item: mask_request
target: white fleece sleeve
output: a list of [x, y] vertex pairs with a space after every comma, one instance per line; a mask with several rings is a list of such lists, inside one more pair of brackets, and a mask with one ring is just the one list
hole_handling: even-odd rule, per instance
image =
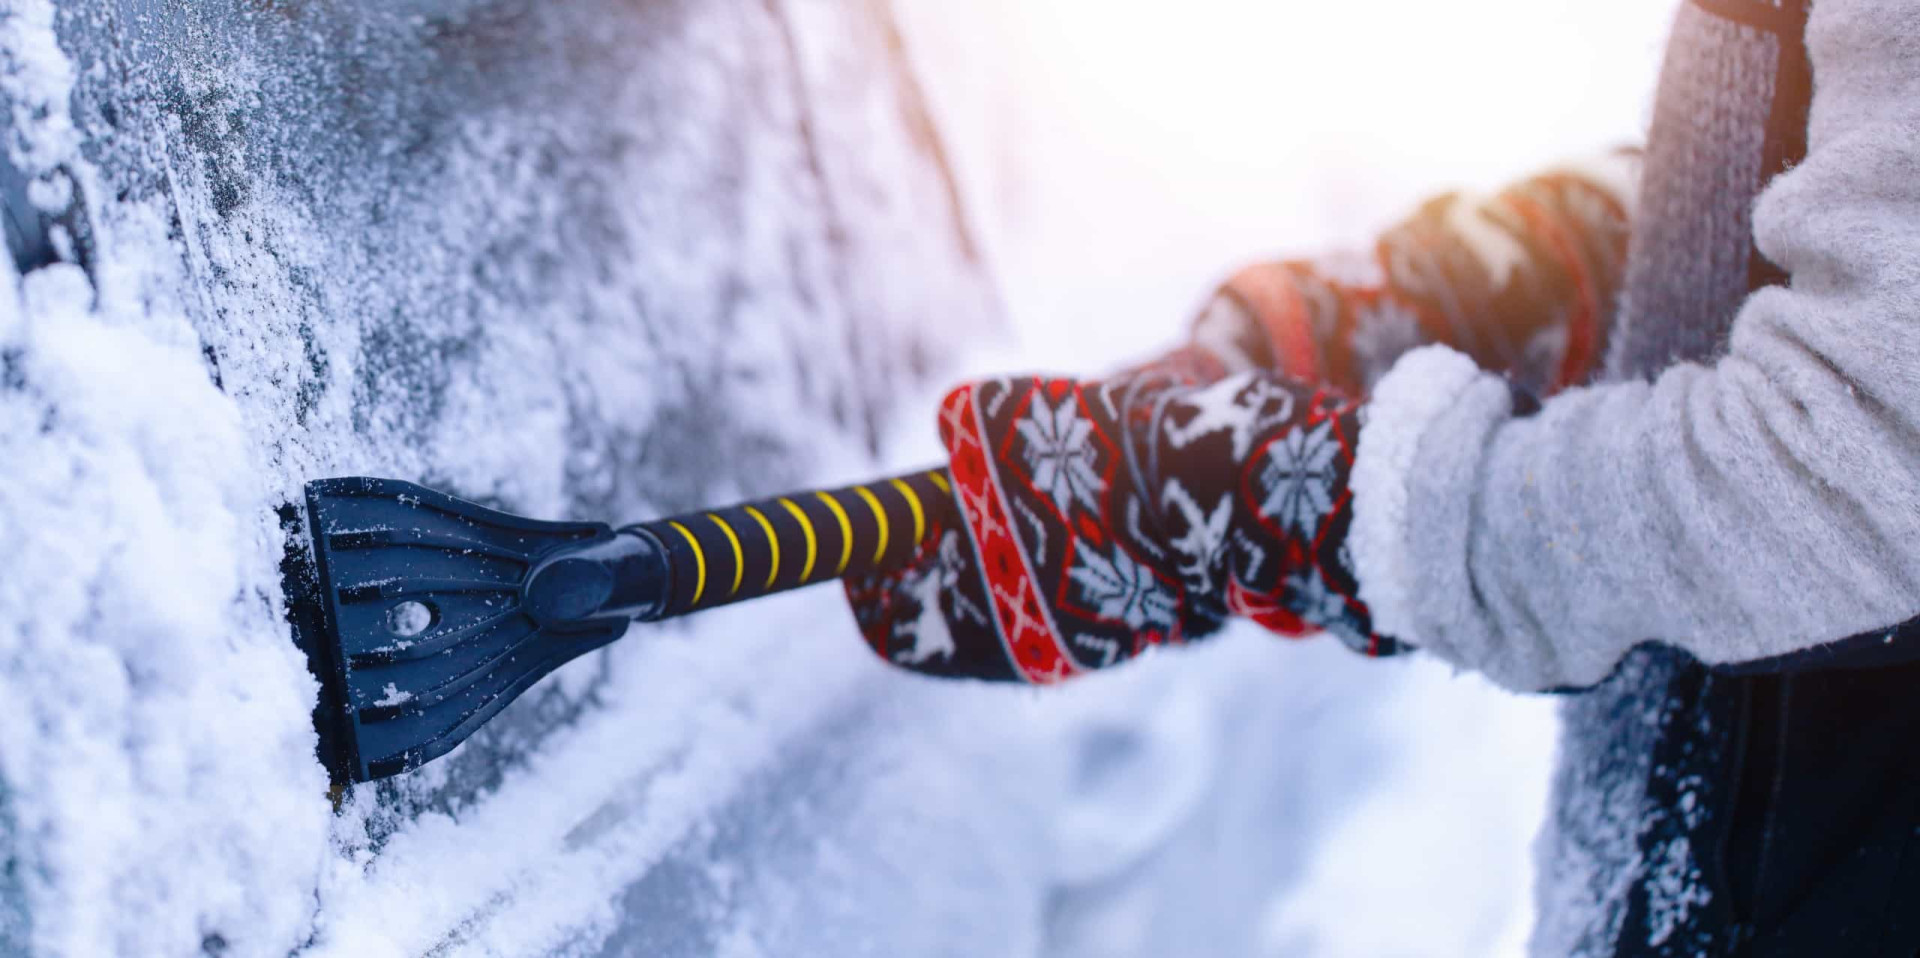
[[1805, 162], [1771, 182], [1754, 209], [1755, 242], [1792, 280], [1751, 294], [1735, 320], [1728, 355], [1711, 367], [1682, 364], [1655, 380], [1573, 390], [1552, 399], [1535, 416], [1514, 420], [1504, 383], [1432, 347], [1405, 356], [1379, 385], [1360, 439], [1352, 485], [1356, 499], [1351, 544], [1362, 592], [1381, 630], [1519, 690], [1592, 683], [1604, 678], [1625, 651], [1642, 640], [1665, 640], [1712, 664], [1762, 658], [1879, 628], [1920, 615], [1920, 5], [1890, 0], [1823, 0], [1812, 9], [1807, 40], [1816, 82]]

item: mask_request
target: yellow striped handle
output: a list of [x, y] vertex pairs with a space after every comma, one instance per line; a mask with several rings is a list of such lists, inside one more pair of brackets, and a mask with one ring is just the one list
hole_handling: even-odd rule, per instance
[[910, 559], [942, 517], [953, 513], [950, 479], [944, 468], [922, 471], [862, 485], [788, 495], [701, 513], [678, 516], [637, 525], [665, 548], [673, 583], [663, 615], [671, 616], [886, 567]]

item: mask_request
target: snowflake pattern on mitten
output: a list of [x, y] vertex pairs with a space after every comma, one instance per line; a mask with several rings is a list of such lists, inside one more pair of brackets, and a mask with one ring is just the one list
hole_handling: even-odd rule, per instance
[[1156, 365], [1098, 382], [1043, 377], [989, 379], [958, 388], [941, 404], [940, 431], [949, 452], [952, 502], [930, 511], [928, 530], [912, 562], [846, 583], [859, 623], [874, 650], [895, 664], [929, 673], [1048, 683], [1124, 661], [1155, 645], [1179, 644], [1210, 635], [1231, 615], [1244, 616], [1289, 636], [1326, 630], [1367, 655], [1392, 654], [1398, 645], [1372, 633], [1343, 544], [1352, 513], [1348, 483], [1360, 408], [1339, 394], [1256, 371], [1214, 380], [1195, 374], [1202, 362]]
[[1325, 630], [1364, 655], [1392, 655], [1405, 646], [1373, 633], [1345, 545], [1352, 504], [1347, 485], [1364, 397], [1400, 356], [1421, 344], [1446, 343], [1511, 379], [1518, 395], [1540, 397], [1589, 380], [1599, 367], [1616, 314], [1637, 155], [1618, 151], [1523, 181], [1487, 198], [1454, 193], [1435, 198], [1381, 237], [1369, 254], [1263, 263], [1238, 271], [1199, 312], [1187, 343], [1164, 357], [1098, 382], [1040, 378], [988, 380], [957, 389], [942, 406], [941, 431], [952, 457], [951, 498], [928, 505], [927, 533], [909, 562], [846, 583], [866, 640], [887, 660], [926, 673], [1045, 682], [1114, 664], [1153, 646], [1202, 638], [1236, 614], [1293, 637]]

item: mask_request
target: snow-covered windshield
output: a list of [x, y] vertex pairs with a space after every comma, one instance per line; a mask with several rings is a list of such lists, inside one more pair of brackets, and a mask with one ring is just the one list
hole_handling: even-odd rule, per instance
[[[1102, 4], [659, 0], [406, 0], [402, 2], [17, 0], [0, 13], [0, 89], [12, 162], [52, 231], [26, 271], [0, 270], [0, 954], [66, 955], [899, 955], [1334, 954], [1417, 941], [1484, 955], [1525, 935], [1525, 845], [1541, 804], [1552, 720], [1544, 704], [1496, 697], [1427, 665], [1362, 663], [1330, 643], [1286, 644], [1249, 632], [1048, 693], [933, 682], [888, 669], [861, 644], [837, 590], [821, 587], [645, 629], [552, 675], [446, 760], [330, 802], [308, 715], [317, 688], [288, 638], [280, 574], [302, 482], [331, 474], [399, 476], [524, 515], [629, 521], [818, 483], [850, 481], [930, 460], [936, 390], [967, 370], [1115, 363], [1176, 335], [1191, 297], [1238, 257], [1351, 237], [1469, 166], [1493, 181], [1563, 147], [1558, 127], [1454, 152], [1423, 176], [1418, 148], [1356, 164], [1365, 137], [1325, 154], [1242, 138], [1207, 147], [1191, 125], [1128, 127], [1130, 103], [1164, 122], [1177, 111], [1147, 86], [1100, 99], [1121, 52], [1154, 40], [1152, 23], [1123, 15], [1075, 46]], [[1379, 883], [1434, 901], [1418, 933], [1337, 927], [1383, 897]], [[1248, 114], [1234, 91], [1188, 119]], [[1215, 159], [1185, 190], [1168, 163]], [[1302, 107], [1320, 137], [1340, 127], [1326, 110]], [[1444, 878], [1408, 877], [1408, 861], [1443, 862]], [[1314, 28], [1358, 33], [1362, 9]], [[1302, 179], [1253, 203], [1250, 185]]]

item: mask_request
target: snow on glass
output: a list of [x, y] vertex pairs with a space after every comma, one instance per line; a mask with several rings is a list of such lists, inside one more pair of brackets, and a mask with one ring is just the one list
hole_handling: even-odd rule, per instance
[[[1405, 45], [1367, 29], [1375, 4], [1240, 7], [1207, 0], [1164, 22], [1080, 0], [962, 4], [468, 2], [273, 5], [217, 0], [135, 18], [111, 0], [17, 0], [0, 20], [0, 87], [35, 204], [86, 211], [89, 233], [56, 237], [69, 262], [0, 279], [0, 612], [0, 856], [0, 953], [157, 955], [938, 954], [1044, 955], [1512, 954], [1526, 932], [1524, 843], [1538, 817], [1551, 724], [1542, 704], [1502, 698], [1419, 665], [1365, 663], [1328, 642], [1282, 644], [1250, 630], [1045, 692], [926, 682], [873, 661], [833, 589], [788, 595], [642, 631], [553, 675], [452, 757], [332, 804], [308, 719], [316, 688], [282, 621], [283, 520], [304, 479], [344, 473], [406, 477], [527, 515], [625, 521], [928, 461], [938, 386], [967, 370], [1097, 371], [1169, 341], [1197, 293], [1240, 257], [1356, 237], [1421, 193], [1467, 175], [1494, 180], [1616, 132], [1591, 118], [1634, 108], [1637, 87], [1598, 70], [1594, 103], [1542, 81], [1519, 92], [1560, 108], [1521, 108], [1449, 53], [1481, 38], [1431, 12]], [[1603, 29], [1553, 5], [1498, 0], [1501, 18], [1532, 30], [1606, 32], [1631, 46], [1658, 31], [1610, 11]], [[1390, 55], [1449, 102], [1490, 104], [1485, 118], [1410, 100], [1349, 66]], [[1077, 581], [1145, 622], [1160, 612], [1129, 570], [1106, 558]], [[1316, 73], [1351, 85], [1288, 101], [1291, 123], [1245, 124]], [[1260, 37], [1302, 31], [1324, 38], [1276, 65]], [[1583, 118], [1577, 142], [1549, 123], [1505, 123], [1504, 111]], [[1136, 69], [1146, 43], [1192, 66], [1173, 76]], [[1088, 478], [1064, 455], [1049, 490], [1080, 496]], [[1405, 143], [1472, 144], [1445, 161]], [[954, 183], [932, 146], [936, 128], [953, 148]], [[1506, 45], [1520, 58], [1579, 43]], [[1310, 455], [1288, 480], [1310, 498]], [[1345, 131], [1396, 131], [1392, 149]], [[1034, 424], [1070, 440], [1073, 422]]]

